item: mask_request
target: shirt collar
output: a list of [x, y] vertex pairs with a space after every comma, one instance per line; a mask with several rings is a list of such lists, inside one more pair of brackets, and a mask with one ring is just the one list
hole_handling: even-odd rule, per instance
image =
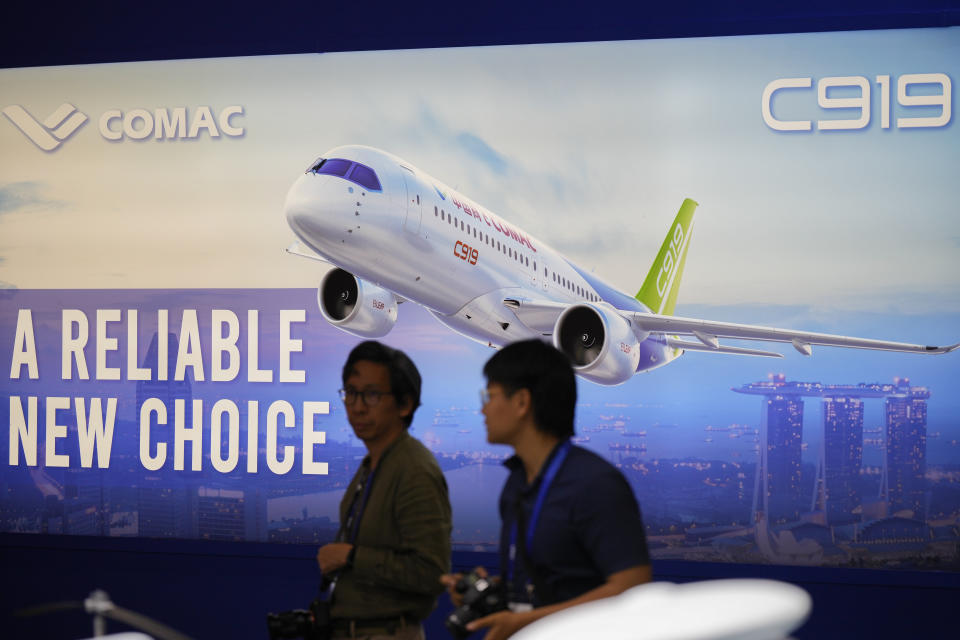
[[[381, 466], [388, 455], [403, 439], [410, 437], [407, 429], [403, 429], [405, 430], [392, 442], [387, 446], [382, 455], [379, 462]], [[361, 463], [363, 467], [370, 467], [371, 458], [368, 453], [363, 459]]]
[[[562, 445], [569, 440], [563, 438], [553, 448], [541, 467], [536, 477], [528, 485], [524, 482], [526, 488], [529, 489], [538, 485], [542, 479], [543, 474], [558, 453]], [[522, 460], [518, 455], [515, 454], [502, 463], [513, 473], [518, 472], [523, 472], [523, 464]]]

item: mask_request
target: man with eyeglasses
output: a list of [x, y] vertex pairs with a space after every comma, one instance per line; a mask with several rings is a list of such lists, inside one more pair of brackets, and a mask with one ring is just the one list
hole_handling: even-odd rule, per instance
[[[505, 463], [510, 473], [501, 493], [500, 589], [510, 608], [478, 619], [465, 626], [469, 631], [488, 629], [486, 640], [501, 640], [545, 616], [569, 607], [618, 594], [651, 579], [651, 568], [639, 506], [626, 479], [613, 465], [594, 453], [572, 444], [577, 382], [567, 356], [541, 340], [527, 340], [506, 346], [487, 361], [483, 371], [488, 383], [481, 393], [488, 443], [510, 445], [516, 454]], [[442, 577], [456, 605], [460, 602], [454, 588], [459, 576]]]
[[407, 432], [420, 401], [421, 378], [414, 363], [403, 352], [369, 340], [354, 347], [343, 368], [341, 396], [350, 426], [369, 451], [346, 490], [340, 506], [340, 528], [336, 540], [319, 548], [316, 559], [325, 578], [330, 582], [329, 593], [332, 638], [385, 638], [423, 640], [422, 621], [430, 614], [442, 589], [438, 578], [450, 569], [452, 516], [445, 479], [433, 454]]

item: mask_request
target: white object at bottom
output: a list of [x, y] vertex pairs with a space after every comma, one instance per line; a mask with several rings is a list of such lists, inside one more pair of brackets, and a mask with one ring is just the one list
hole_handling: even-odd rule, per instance
[[553, 640], [595, 638], [616, 640], [783, 640], [804, 623], [812, 608], [812, 599], [804, 589], [788, 583], [763, 579], [724, 579], [678, 584], [659, 582], [634, 587], [617, 596], [580, 605], [549, 615], [517, 632], [512, 640]]

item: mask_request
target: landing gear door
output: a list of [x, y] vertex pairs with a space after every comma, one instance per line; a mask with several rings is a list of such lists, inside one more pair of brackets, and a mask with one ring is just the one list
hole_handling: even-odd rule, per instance
[[406, 216], [404, 222], [404, 230], [411, 233], [418, 234], [420, 230], [422, 210], [420, 190], [416, 180], [404, 170], [403, 174], [406, 192]]

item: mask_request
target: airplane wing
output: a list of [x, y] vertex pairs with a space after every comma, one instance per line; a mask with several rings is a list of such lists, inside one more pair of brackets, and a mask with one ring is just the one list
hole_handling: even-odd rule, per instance
[[745, 348], [726, 345], [709, 346], [701, 342], [693, 342], [681, 340], [674, 336], [666, 336], [666, 342], [670, 347], [679, 348], [688, 351], [707, 351], [715, 353], [726, 353], [730, 354], [769, 357], [784, 358], [782, 354], [776, 352]]
[[[687, 350], [757, 356], [782, 357], [779, 353], [720, 344], [720, 338], [789, 343], [802, 355], [812, 355], [812, 345], [890, 351], [934, 354], [947, 353], [960, 348], [960, 343], [946, 346], [932, 346], [758, 326], [623, 310], [614, 311], [631, 323], [631, 327], [639, 339], [644, 339], [650, 334], [662, 334], [670, 346]], [[506, 298], [502, 303], [517, 315], [518, 319], [533, 330], [546, 335], [552, 334], [558, 316], [570, 305], [560, 302], [521, 298]], [[681, 340], [678, 336], [690, 336], [696, 340]]]
[[635, 333], [660, 333], [674, 336], [687, 335], [694, 337], [709, 350], [717, 350], [723, 346], [718, 343], [720, 338], [791, 343], [802, 355], [811, 355], [813, 345], [889, 351], [936, 354], [950, 352], [960, 347], [960, 343], [947, 346], [932, 346], [793, 330], [654, 314], [619, 311], [621, 315], [630, 321]]

